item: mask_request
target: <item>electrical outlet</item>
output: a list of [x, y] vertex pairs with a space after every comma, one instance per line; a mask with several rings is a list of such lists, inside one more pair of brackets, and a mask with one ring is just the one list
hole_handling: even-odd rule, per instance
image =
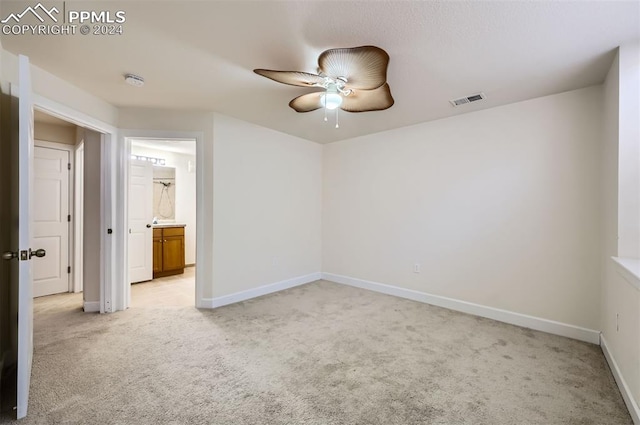
[[278, 262], [278, 257], [273, 257], [272, 262], [272, 266], [278, 266], [279, 260]]
[[415, 263], [414, 265], [413, 272], [416, 273], [420, 273], [421, 269], [420, 265], [419, 263]]

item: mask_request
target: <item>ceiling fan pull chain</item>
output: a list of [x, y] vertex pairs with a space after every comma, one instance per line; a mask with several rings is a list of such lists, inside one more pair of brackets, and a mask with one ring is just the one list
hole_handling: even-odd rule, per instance
[[336, 123], [335, 127], [336, 129], [339, 128], [339, 109], [341, 108], [336, 108]]

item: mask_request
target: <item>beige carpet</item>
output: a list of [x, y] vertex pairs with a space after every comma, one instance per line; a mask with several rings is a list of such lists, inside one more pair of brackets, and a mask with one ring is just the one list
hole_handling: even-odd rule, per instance
[[109, 315], [85, 314], [62, 303], [46, 308], [39, 301], [35, 322], [35, 350], [29, 416], [22, 424], [341, 424], [633, 424], [599, 347], [389, 296], [321, 281], [212, 311], [199, 311], [192, 307], [153, 307], [146, 302], [125, 312]]

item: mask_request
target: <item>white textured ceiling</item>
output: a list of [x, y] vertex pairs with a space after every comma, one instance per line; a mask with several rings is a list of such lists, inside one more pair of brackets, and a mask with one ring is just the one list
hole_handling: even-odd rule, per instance
[[[66, 1], [65, 9], [124, 10], [127, 18], [122, 36], [2, 36], [2, 46], [9, 51], [29, 55], [34, 64], [117, 106], [131, 106], [211, 110], [318, 142], [329, 142], [602, 83], [618, 45], [640, 38], [640, 1], [366, 1], [256, 1], [193, 1], [82, 2]], [[386, 50], [391, 58], [387, 77], [396, 103], [390, 110], [357, 114], [341, 113], [339, 130], [322, 121], [323, 110], [300, 114], [287, 107], [290, 99], [309, 90], [280, 84], [253, 74], [255, 68], [316, 72], [318, 54], [328, 48], [376, 45]], [[487, 100], [454, 109], [448, 100], [483, 91]], [[33, 2], [0, 1], [0, 15], [20, 11]], [[122, 75], [129, 72], [143, 76], [147, 82], [142, 89], [125, 85]]]

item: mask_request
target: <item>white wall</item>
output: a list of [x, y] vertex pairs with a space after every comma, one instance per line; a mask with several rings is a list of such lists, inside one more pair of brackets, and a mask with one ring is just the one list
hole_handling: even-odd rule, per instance
[[34, 139], [37, 140], [53, 142], [70, 145], [76, 145], [76, 126], [64, 126], [41, 122], [34, 122]]
[[91, 130], [79, 129], [84, 140], [84, 178], [83, 187], [84, 191], [83, 198], [84, 202], [83, 225], [83, 299], [85, 303], [100, 303], [101, 253], [101, 239], [103, 230], [99, 224], [101, 217], [101, 210], [104, 204], [101, 199], [101, 159], [102, 151], [100, 134]]
[[[118, 109], [114, 106], [82, 90], [70, 83], [32, 64], [31, 69], [32, 87], [35, 94], [46, 98], [49, 100], [81, 112], [86, 115], [110, 125], [116, 125], [118, 118]], [[13, 83], [17, 83], [18, 73], [17, 56], [9, 52], [2, 50], [2, 57], [0, 73], [3, 80]]]
[[166, 159], [166, 166], [175, 168], [176, 175], [175, 198], [175, 223], [186, 224], [185, 231], [185, 264], [195, 264], [196, 260], [196, 183], [195, 172], [189, 172], [188, 164], [190, 161], [195, 165], [195, 156], [137, 146], [133, 143], [131, 153], [133, 154]]
[[320, 272], [321, 268], [321, 224], [322, 146], [308, 141], [215, 113], [214, 122], [214, 154], [213, 158], [214, 232], [214, 296], [218, 297], [285, 280]]
[[640, 42], [619, 47], [619, 143], [619, 183], [618, 187], [619, 197], [618, 223], [619, 229], [618, 256], [640, 259], [640, 77]]
[[[326, 145], [324, 155], [323, 240], [323, 271], [448, 297], [592, 329], [598, 329], [599, 255], [599, 146], [601, 103], [601, 87], [592, 87]], [[414, 262], [421, 264], [421, 274], [413, 273]]]
[[610, 344], [615, 344], [618, 340], [611, 337], [616, 335], [617, 310], [614, 305], [619, 302], [618, 297], [614, 296], [614, 292], [621, 292], [613, 290], [620, 283], [616, 276], [616, 269], [615, 262], [610, 258], [617, 256], [618, 248], [618, 145], [619, 97], [619, 53], [615, 58], [603, 86], [603, 125], [602, 162], [602, 222], [601, 226], [602, 236], [602, 252], [601, 256], [602, 268], [601, 307], [601, 329], [604, 337], [611, 340]]
[[[638, 235], [634, 233], [640, 220], [637, 208], [640, 198], [640, 191], [633, 193], [633, 187], [638, 188], [637, 181], [640, 157], [638, 147], [640, 143], [637, 132], [639, 111], [638, 106], [638, 85], [640, 78], [638, 67], [640, 49], [636, 43], [635, 52], [631, 46], [620, 48], [604, 83], [604, 95], [602, 159], [602, 247], [601, 260], [603, 267], [601, 297], [601, 324], [602, 338], [610, 355], [615, 363], [612, 368], [625, 383], [629, 391], [622, 394], [633, 400], [625, 400], [638, 421], [638, 405], [640, 401], [640, 278], [624, 271], [611, 257], [633, 256]], [[636, 87], [635, 98], [626, 92], [632, 87]], [[635, 73], [630, 71], [635, 58]]]
[[198, 227], [197, 232], [202, 235], [204, 249], [202, 253], [204, 272], [202, 298], [207, 300], [264, 285], [319, 272], [321, 260], [321, 174], [322, 146], [314, 143], [218, 114], [188, 111], [172, 111], [141, 108], [121, 108], [119, 125], [124, 134], [133, 137], [167, 137], [176, 132], [202, 132], [203, 154], [201, 160], [204, 191], [199, 201], [203, 203], [203, 226]]
[[141, 137], [176, 138], [193, 133], [199, 133], [198, 159], [203, 165], [196, 173], [196, 178], [201, 180], [203, 191], [197, 201], [203, 212], [202, 218], [198, 218], [197, 231], [201, 237], [201, 245], [197, 246], [196, 261], [197, 265], [198, 277], [203, 284], [198, 298], [213, 298], [213, 194], [210, 189], [213, 185], [213, 113], [201, 111], [180, 111], [145, 108], [119, 108], [119, 127], [121, 131], [120, 143], [124, 143], [122, 136]]

